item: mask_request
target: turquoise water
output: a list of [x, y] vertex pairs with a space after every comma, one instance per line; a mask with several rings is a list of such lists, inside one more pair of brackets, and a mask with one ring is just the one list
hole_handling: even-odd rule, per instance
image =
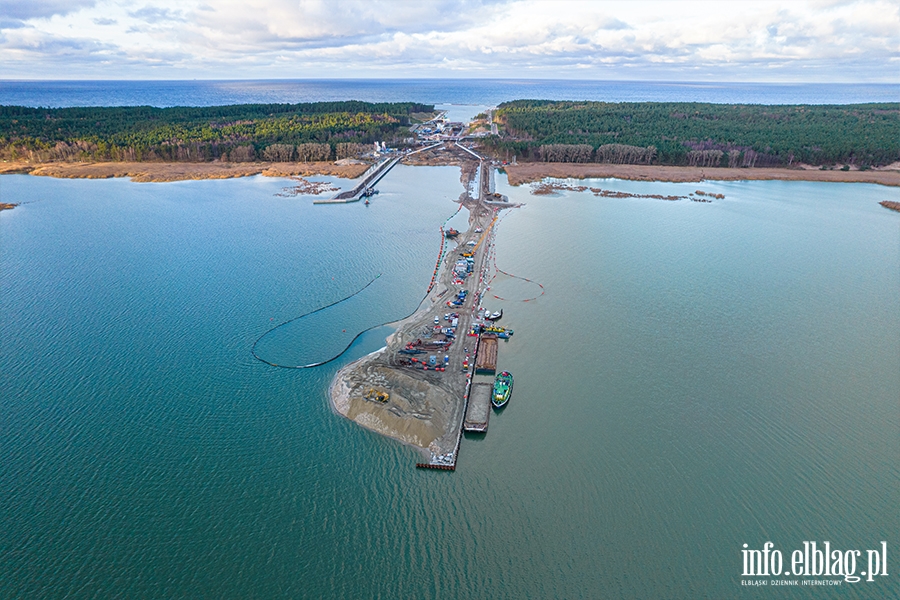
[[[900, 215], [876, 205], [882, 199], [900, 200], [896, 189], [868, 185], [771, 182], [681, 184], [593, 181], [594, 186], [637, 193], [684, 194], [698, 189], [727, 195], [711, 204], [593, 197], [589, 192], [538, 198], [498, 177], [498, 190], [525, 204], [498, 224], [497, 265], [545, 285], [546, 295], [528, 303], [491, 301], [517, 333], [500, 351], [500, 365], [516, 375], [514, 397], [483, 438], [464, 438], [456, 473], [416, 471], [416, 453], [331, 414], [325, 388], [339, 366], [382, 345], [385, 327], [366, 334], [340, 359], [316, 370], [280, 370], [254, 361], [249, 347], [269, 326], [345, 296], [381, 272], [377, 283], [312, 324], [304, 321], [264, 349], [284, 360], [329, 356], [354, 332], [411, 312], [424, 292], [439, 249], [438, 226], [452, 213], [461, 190], [457, 168], [398, 167], [381, 182], [373, 205], [312, 206], [310, 197], [277, 198], [286, 182], [267, 178], [158, 184], [0, 177], [0, 201], [28, 203], [0, 215], [0, 533], [0, 597], [216, 597], [503, 598], [888, 597], [897, 595], [896, 575], [838, 588], [750, 589], [740, 586], [742, 543], [758, 548], [770, 540], [787, 555], [805, 540], [829, 540], [840, 549], [898, 548], [900, 524], [900, 373], [895, 365], [900, 347]], [[510, 299], [532, 295], [533, 286], [500, 277], [492, 290]]]

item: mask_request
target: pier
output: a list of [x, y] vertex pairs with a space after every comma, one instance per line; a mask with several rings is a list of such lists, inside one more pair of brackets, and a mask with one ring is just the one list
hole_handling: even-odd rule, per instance
[[353, 189], [339, 192], [329, 199], [314, 200], [312, 204], [341, 204], [355, 202], [359, 200], [367, 189], [375, 185], [392, 168], [406, 156], [404, 155], [393, 158], [386, 159], [370, 168], [363, 176], [362, 181], [353, 188]]
[[312, 204], [343, 204], [359, 201], [367, 189], [372, 187], [379, 181], [398, 163], [403, 160], [408, 156], [421, 152], [433, 149], [443, 145], [443, 141], [438, 143], [402, 154], [393, 158], [388, 158], [370, 167], [362, 176], [362, 181], [350, 190], [340, 191], [330, 198], [314, 200]]
[[[481, 374], [492, 375], [496, 372], [499, 340], [497, 335], [489, 333], [475, 335], [474, 360], [473, 372], [467, 375], [462, 411], [458, 425], [454, 450], [444, 454], [432, 456], [430, 461], [416, 464], [416, 468], [455, 471], [459, 456], [460, 447], [464, 431], [487, 432], [492, 403], [493, 383], [473, 381], [475, 376]], [[488, 252], [483, 243], [487, 240], [497, 219], [495, 210], [491, 220], [486, 226], [472, 250], [477, 256], [476, 262], [479, 266], [477, 273], [484, 273]], [[483, 160], [479, 165], [482, 175], [477, 202], [487, 205], [485, 198], [491, 191], [491, 180], [485, 177], [487, 171], [490, 167]], [[465, 311], [465, 331], [474, 320], [480, 294], [480, 284], [476, 289], [476, 298], [471, 311]]]
[[[494, 192], [493, 164], [474, 151], [462, 145], [442, 142], [404, 154], [372, 167], [355, 188], [320, 203], [351, 203], [388, 172], [396, 163], [413, 154], [443, 147], [462, 165], [467, 181], [466, 192], [460, 196], [460, 205], [470, 211], [469, 228], [448, 244], [445, 229], [441, 227], [442, 246], [425, 301], [414, 314], [400, 322], [384, 349], [364, 359], [342, 376], [342, 401], [348, 413], [350, 402], [357, 408], [353, 421], [402, 440], [395, 432], [404, 431], [409, 419], [421, 419], [424, 427], [435, 427], [437, 421], [427, 416], [432, 412], [447, 419], [437, 425], [442, 431], [422, 449], [427, 457], [415, 465], [420, 469], [455, 471], [465, 431], [486, 433], [492, 408], [493, 383], [488, 381], [497, 370], [498, 334], [481, 331], [483, 326], [481, 300], [487, 281], [494, 226], [498, 221], [498, 212], [513, 205]], [[364, 395], [375, 383], [391, 391], [390, 400], [384, 404], [366, 402]], [[363, 420], [370, 413], [379, 419]]]

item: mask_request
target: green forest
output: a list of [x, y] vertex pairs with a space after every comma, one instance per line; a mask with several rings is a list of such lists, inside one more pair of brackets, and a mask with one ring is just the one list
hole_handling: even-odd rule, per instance
[[90, 160], [117, 161], [208, 161], [212, 160], [253, 161], [326, 160], [354, 155], [366, 144], [375, 141], [399, 143], [407, 136], [411, 113], [432, 113], [434, 106], [414, 103], [371, 103], [348, 101], [298, 104], [263, 104], [198, 107], [157, 108], [148, 106], [120, 107], [35, 108], [0, 105], [0, 159], [38, 162]]
[[569, 162], [606, 162], [622, 164], [648, 164], [738, 167], [790, 166], [800, 163], [815, 165], [853, 165], [860, 168], [885, 165], [900, 160], [900, 104], [820, 105], [738, 105], [644, 102], [636, 103], [572, 102], [521, 100], [501, 104], [496, 112], [502, 135], [486, 139], [486, 143], [500, 158], [516, 156], [518, 160]]

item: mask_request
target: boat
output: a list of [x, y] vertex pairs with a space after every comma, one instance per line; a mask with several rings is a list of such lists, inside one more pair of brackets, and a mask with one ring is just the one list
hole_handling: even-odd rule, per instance
[[449, 228], [445, 233], [446, 238], [450, 239], [455, 237], [459, 235], [460, 231], [453, 229], [455, 228]]
[[513, 377], [508, 371], [504, 371], [496, 376], [493, 389], [492, 403], [495, 408], [501, 408], [507, 403], [510, 397], [513, 385]]
[[491, 321], [496, 321], [501, 319], [503, 315], [503, 310], [501, 309], [500, 311], [489, 313], [486, 310], [484, 318]]

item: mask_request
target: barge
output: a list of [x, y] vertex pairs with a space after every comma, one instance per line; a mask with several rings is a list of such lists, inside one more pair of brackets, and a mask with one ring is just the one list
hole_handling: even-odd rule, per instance
[[474, 383], [471, 387], [468, 401], [468, 405], [463, 426], [464, 431], [482, 433], [487, 431], [490, 413], [492, 390], [492, 385], [488, 383]]
[[482, 334], [478, 345], [478, 349], [475, 361], [475, 374], [494, 374], [496, 371], [498, 348], [498, 337], [493, 334]]

